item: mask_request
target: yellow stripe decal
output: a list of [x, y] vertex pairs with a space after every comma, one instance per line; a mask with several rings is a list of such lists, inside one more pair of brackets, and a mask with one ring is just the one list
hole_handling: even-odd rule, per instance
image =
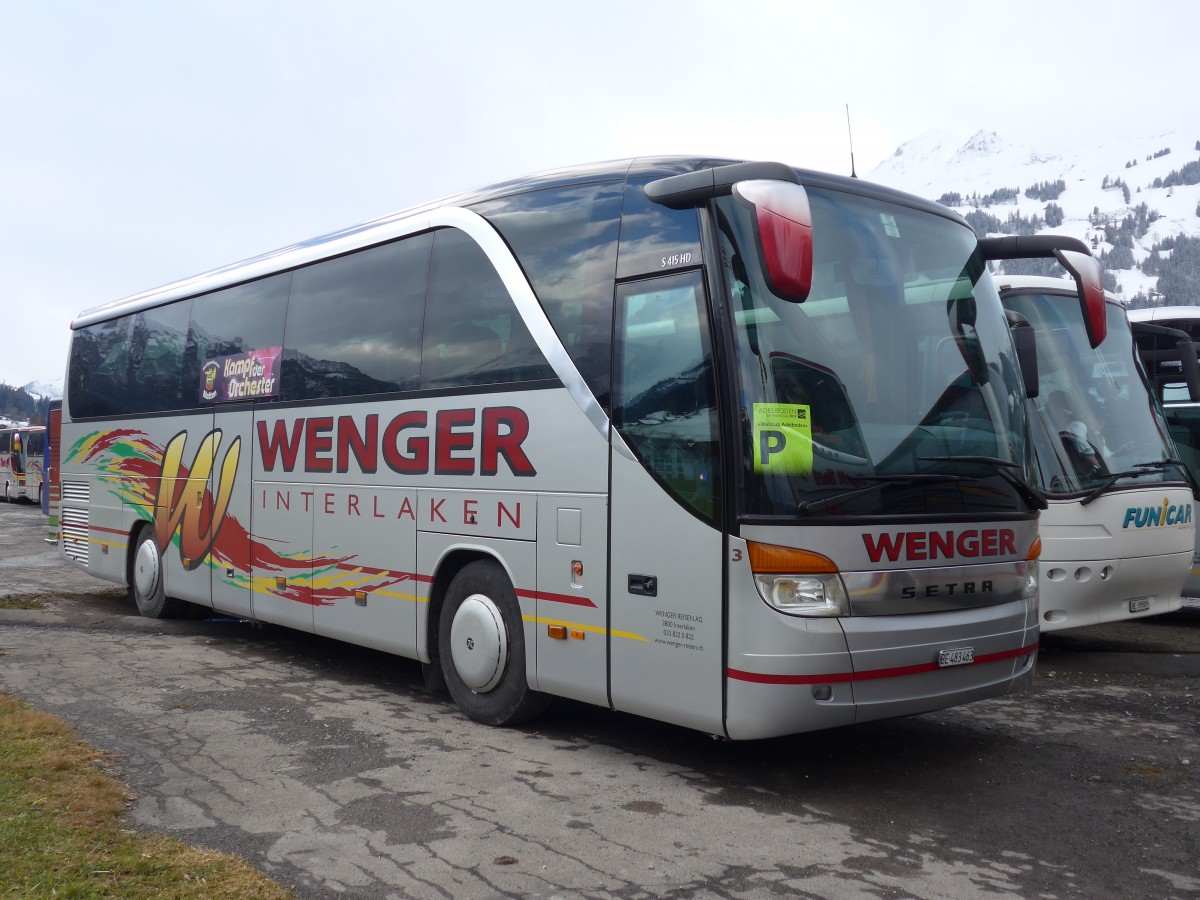
[[648, 642], [647, 638], [632, 632], [616, 630], [610, 631], [602, 627], [544, 617], [523, 615], [522, 620], [540, 625], [559, 625], [575, 630], [580, 630], [588, 632], [639, 641]]

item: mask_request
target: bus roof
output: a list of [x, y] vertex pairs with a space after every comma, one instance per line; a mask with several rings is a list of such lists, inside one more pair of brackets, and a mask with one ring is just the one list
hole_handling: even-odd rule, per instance
[[[184, 297], [206, 293], [383, 242], [411, 230], [411, 221], [443, 207], [462, 207], [515, 194], [579, 184], [625, 181], [644, 181], [747, 161], [712, 157], [663, 156], [625, 159], [550, 170], [463, 192], [313, 238], [82, 311], [70, 325], [74, 329], [161, 305]], [[958, 213], [938, 204], [904, 192], [859, 179], [796, 168], [802, 185], [849, 192], [920, 209], [966, 224]]]
[[[997, 289], [1002, 292], [1009, 291], [1025, 293], [1038, 292], [1054, 292], [1078, 297], [1078, 289], [1073, 279], [1069, 277], [1064, 277], [1021, 275], [1002, 275], [994, 276]], [[1116, 306], [1124, 309], [1124, 305], [1118, 297], [1111, 292], [1105, 291], [1105, 299], [1107, 304]], [[1132, 311], [1128, 311], [1131, 316]]]
[[1158, 320], [1177, 320], [1200, 319], [1200, 306], [1184, 306], [1180, 305], [1134, 309], [1129, 310], [1129, 316], [1132, 321], [1151, 322]]

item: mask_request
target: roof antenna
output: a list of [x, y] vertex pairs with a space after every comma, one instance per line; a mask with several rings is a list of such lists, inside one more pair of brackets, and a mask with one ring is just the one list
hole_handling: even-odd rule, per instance
[[857, 178], [855, 169], [853, 145], [852, 132], [850, 122], [849, 106], [847, 102], [845, 105], [846, 111], [847, 125], [850, 149], [851, 167], [851, 178]]

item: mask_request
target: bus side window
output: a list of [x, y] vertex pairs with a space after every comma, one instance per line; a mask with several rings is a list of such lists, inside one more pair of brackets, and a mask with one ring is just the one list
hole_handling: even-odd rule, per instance
[[72, 339], [68, 396], [70, 415], [77, 418], [123, 414], [127, 409], [130, 350], [130, 327], [133, 316], [127, 316], [114, 320], [97, 323], [75, 331]]
[[421, 328], [432, 237], [422, 234], [299, 269], [294, 275], [287, 316], [282, 367], [283, 391], [287, 400], [373, 394], [416, 389], [419, 385]]
[[202, 368], [206, 360], [237, 354], [257, 349], [282, 347], [284, 318], [292, 274], [284, 273], [197, 297], [193, 302], [188, 334], [184, 371], [183, 396], [187, 405], [199, 405], [202, 384]]
[[467, 234], [450, 228], [435, 232], [425, 316], [421, 367], [423, 387], [444, 387], [503, 383], [554, 378], [554, 372], [533, 340], [502, 280], [481, 248]]
[[621, 285], [617, 290], [616, 365], [613, 388], [614, 420], [619, 432], [649, 471], [684, 505], [709, 522], [716, 518], [716, 479], [718, 470], [716, 402], [710, 340], [704, 310], [704, 294], [698, 272]]
[[127, 412], [134, 413], [173, 410], [195, 405], [198, 397], [193, 393], [185, 393], [183, 382], [184, 356], [191, 305], [190, 299], [137, 313], [132, 327]]

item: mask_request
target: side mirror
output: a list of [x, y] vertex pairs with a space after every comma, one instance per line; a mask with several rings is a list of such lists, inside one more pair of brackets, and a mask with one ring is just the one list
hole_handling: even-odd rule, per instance
[[[1181, 379], [1186, 384], [1191, 402], [1200, 402], [1200, 362], [1198, 362], [1196, 345], [1184, 331], [1148, 322], [1131, 322], [1130, 326], [1141, 362], [1157, 391], [1166, 383], [1176, 383]], [[1177, 367], [1180, 375], [1174, 375]]]
[[998, 260], [1032, 258], [1055, 258], [1074, 278], [1079, 296], [1085, 327], [1091, 347], [1098, 347], [1107, 335], [1107, 323], [1102, 274], [1098, 263], [1084, 242], [1077, 239], [1059, 235], [1038, 235], [1034, 236], [1014, 236], [979, 239], [978, 244], [984, 260]]
[[1200, 402], [1200, 363], [1197, 358], [1196, 344], [1192, 340], [1178, 342], [1178, 347], [1184, 378], [1188, 388], [1190, 398], [1192, 402]]
[[791, 302], [802, 303], [808, 296], [812, 286], [813, 263], [812, 215], [806, 191], [798, 184], [771, 180], [754, 180], [734, 183], [732, 193], [738, 202], [754, 211], [755, 235], [762, 270], [773, 293]]
[[1021, 370], [1027, 398], [1032, 399], [1037, 397], [1040, 391], [1035, 329], [1025, 318], [1015, 311], [1006, 311], [1006, 316], [1017, 355], [1018, 364]]
[[1082, 253], [1067, 249], [1056, 249], [1055, 256], [1059, 262], [1074, 278], [1080, 298], [1085, 327], [1090, 345], [1094, 348], [1103, 342], [1107, 334], [1106, 310], [1102, 275], [1099, 263], [1090, 253]]

